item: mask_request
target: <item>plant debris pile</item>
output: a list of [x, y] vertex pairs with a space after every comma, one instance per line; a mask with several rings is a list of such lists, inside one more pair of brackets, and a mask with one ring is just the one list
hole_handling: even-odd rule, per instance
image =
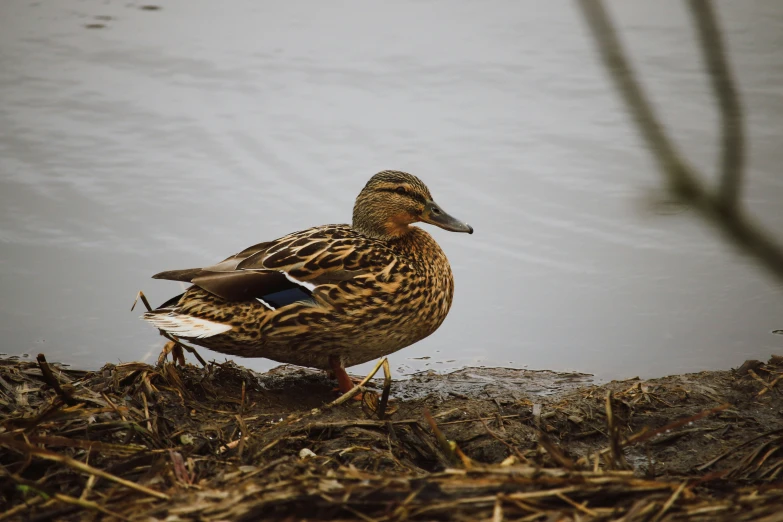
[[205, 367], [130, 363], [106, 366], [93, 373], [51, 365], [40, 355], [37, 362], [0, 360], [0, 520], [352, 520], [375, 521], [434, 520], [615, 520], [638, 521], [689, 520], [783, 520], [783, 403], [778, 383], [783, 376], [783, 358], [774, 357], [766, 363], [751, 360], [737, 370], [672, 376], [660, 379], [615, 381], [599, 386], [576, 381], [552, 394], [513, 392], [517, 387], [499, 385], [506, 371], [509, 382], [536, 381], [536, 371], [468, 369], [448, 375], [419, 376], [392, 384], [392, 401], [381, 419], [368, 389], [363, 400], [333, 401], [332, 383], [322, 373], [283, 366], [262, 376], [231, 363], [210, 363]]

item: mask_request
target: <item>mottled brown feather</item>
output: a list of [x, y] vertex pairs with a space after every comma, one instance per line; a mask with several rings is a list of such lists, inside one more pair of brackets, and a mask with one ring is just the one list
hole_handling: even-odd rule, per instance
[[[428, 188], [413, 175], [392, 171], [385, 171], [373, 177], [358, 197], [352, 225], [325, 225], [290, 234], [276, 240], [255, 245], [210, 267], [162, 272], [154, 277], [193, 283], [176, 304], [145, 314], [146, 320], [190, 318], [231, 326], [230, 331], [202, 338], [187, 338], [192, 342], [226, 354], [247, 357], [265, 357], [281, 362], [329, 369], [329, 357], [338, 357], [347, 366], [359, 364], [401, 349], [433, 333], [444, 320], [450, 308], [454, 289], [452, 272], [445, 254], [431, 236], [420, 228], [404, 224], [404, 232], [390, 235], [386, 223], [406, 214], [413, 223], [431, 199]], [[299, 288], [310, 295], [309, 299], [294, 302], [273, 310], [255, 297], [291, 288]]]

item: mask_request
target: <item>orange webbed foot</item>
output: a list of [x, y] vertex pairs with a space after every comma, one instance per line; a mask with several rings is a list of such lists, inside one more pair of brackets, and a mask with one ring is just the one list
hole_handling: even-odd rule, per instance
[[[354, 388], [361, 380], [353, 378], [347, 374], [339, 357], [330, 356], [329, 361], [332, 371], [338, 382], [338, 386], [337, 390], [342, 394], [346, 393]], [[360, 392], [352, 398], [355, 400], [362, 400], [362, 394]]]

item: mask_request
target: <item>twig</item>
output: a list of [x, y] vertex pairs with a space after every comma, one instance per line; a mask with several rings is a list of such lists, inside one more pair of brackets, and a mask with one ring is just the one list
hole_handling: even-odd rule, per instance
[[759, 398], [768, 392], [774, 389], [777, 384], [783, 379], [783, 374], [781, 374], [773, 380], [768, 384], [765, 384], [765, 388], [763, 389], [758, 393], [756, 397]]
[[[537, 432], [539, 445], [544, 449], [557, 464], [566, 469], [571, 470], [575, 469], [576, 465], [571, 459], [567, 457], [563, 451], [549, 438], [547, 434], [542, 431]], [[517, 456], [523, 462], [527, 460], [517, 452]]]
[[257, 457], [263, 454], [267, 451], [272, 448], [279, 443], [282, 439], [276, 439], [259, 450], [254, 456]]
[[353, 508], [347, 504], [343, 506], [345, 509], [366, 522], [378, 522], [376, 518], [372, 518], [364, 514]]
[[[659, 428], [652, 430], [643, 429], [627, 438], [623, 441], [619, 441], [619, 448], [615, 448], [612, 442], [612, 435], [610, 429], [610, 446], [597, 453], [597, 455], [605, 456], [610, 453], [614, 455], [619, 449], [644, 442], [658, 435], [678, 428], [701, 419], [712, 414], [722, 411], [730, 407], [730, 404], [723, 404], [717, 407], [703, 411], [695, 415], [677, 420]], [[703, 466], [704, 469], [718, 460]]]
[[195, 348], [189, 345], [182, 342], [178, 337], [168, 333], [161, 330], [161, 335], [166, 338], [183, 348], [190, 353], [196, 357], [196, 358], [204, 368], [208, 368], [208, 363], [203, 359]]
[[0, 445], [11, 447], [19, 451], [25, 452], [37, 457], [47, 460], [60, 463], [78, 471], [103, 478], [117, 483], [145, 494], [160, 499], [167, 500], [171, 497], [165, 494], [127, 480], [91, 466], [66, 456], [60, 455], [51, 451], [39, 448], [22, 443], [4, 435], [0, 435]]
[[380, 421], [368, 419], [351, 419], [344, 421], [334, 421], [309, 423], [297, 429], [297, 431], [305, 430], [309, 431], [314, 430], [338, 429], [348, 427], [361, 427], [384, 428], [390, 423], [394, 425], [415, 424], [419, 422], [413, 419], [390, 421], [391, 420]]
[[502, 505], [502, 499], [499, 494], [496, 498], [493, 510], [492, 522], [504, 522], [504, 515]]
[[[204, 368], [208, 367], [207, 363], [194, 348], [180, 341], [179, 338], [163, 330], [159, 329], [161, 335], [173, 342], [195, 356]], [[144, 291], [139, 291], [130, 310], [133, 311], [139, 299], [142, 301], [148, 312], [154, 311], [143, 292]]]
[[730, 404], [723, 404], [714, 408], [703, 411], [695, 415], [677, 420], [671, 423], [657, 429], [648, 431], [642, 431], [629, 437], [623, 444], [623, 446], [628, 446], [640, 443], [650, 439], [655, 436], [668, 431], [676, 429], [692, 422], [698, 421], [705, 417], [724, 410], [730, 407]]
[[[42, 497], [39, 496], [13, 507], [7, 509], [6, 511], [0, 512], [0, 521], [11, 519], [15, 516], [20, 512], [29, 509], [34, 505], [42, 501]], [[14, 520], [24, 520], [24, 518], [17, 518]]]
[[55, 390], [55, 391], [67, 405], [74, 406], [80, 403], [80, 401], [76, 400], [69, 391], [62, 388], [58, 380], [54, 375], [43, 353], [37, 355], [37, 362], [46, 383]]
[[[452, 425], [459, 424], [475, 422], [486, 421], [495, 419], [497, 417], [481, 417], [473, 419], [462, 419], [453, 421], [445, 422], [440, 423], [440, 426]], [[517, 414], [512, 414], [510, 415], [505, 415], [499, 416], [503, 419], [510, 419], [514, 418], [519, 419], [521, 415]], [[435, 416], [436, 418], [442, 416], [439, 414]], [[456, 411], [460, 408], [455, 408]]]
[[249, 431], [245, 422], [241, 415], [236, 415], [235, 417], [238, 423], [240, 431], [240, 437], [237, 452], [237, 456], [241, 459], [243, 454], [246, 441], [248, 440], [250, 436]]
[[370, 373], [350, 390], [335, 400], [322, 407], [311, 410], [310, 415], [316, 415], [332, 408], [352, 398], [357, 394], [364, 391], [364, 387], [369, 381], [378, 371], [387, 360], [385, 357], [379, 361]]
[[579, 511], [580, 511], [592, 517], [597, 517], [598, 513], [586, 507], [586, 503], [580, 504], [576, 502], [560, 491], [556, 496]]
[[94, 487], [98, 479], [95, 475], [90, 475], [85, 486], [85, 487], [80, 495], [80, 499], [86, 500]]
[[147, 430], [151, 432], [152, 432], [152, 428], [151, 421], [149, 414], [148, 403], [145, 393], [142, 393], [141, 396], [143, 404]]
[[638, 129], [649, 146], [655, 153], [655, 157], [663, 173], [667, 175], [671, 190], [682, 197], [696, 192], [695, 181], [685, 174], [688, 170], [687, 166], [683, 165], [678, 152], [667, 136], [648, 99], [635, 77], [635, 73], [625, 55], [614, 27], [601, 0], [584, 0], [576, 3], [582, 10], [604, 64], [635, 121]]
[[[100, 512], [111, 517], [115, 517], [121, 520], [129, 520], [127, 517], [111, 511], [95, 502], [87, 500], [84, 497], [78, 498], [68, 495], [48, 490], [38, 483], [24, 478], [15, 474], [8, 474], [9, 478], [17, 484], [28, 487], [40, 492], [49, 498], [53, 498], [67, 504], [74, 505], [86, 509]], [[23, 504], [21, 507], [28, 507]], [[3, 513], [4, 516], [10, 513]], [[1, 519], [6, 517], [0, 517]]]
[[683, 481], [679, 486], [673, 493], [662, 507], [661, 509], [652, 520], [652, 522], [656, 522], [660, 521], [665, 514], [679, 497], [687, 485], [687, 481]]
[[108, 396], [105, 392], [101, 392], [101, 395], [103, 398], [120, 418], [124, 421], [128, 421], [127, 420], [124, 414], [114, 403]]
[[183, 457], [179, 451], [169, 450], [169, 456], [171, 460], [174, 473], [177, 479], [183, 484], [192, 485], [194, 477], [191, 474], [187, 468]]
[[56, 493], [53, 498], [65, 503], [78, 506], [82, 508], [99, 512], [111, 517], [114, 517], [120, 520], [127, 521], [131, 519], [109, 510], [95, 502], [80, 498], [73, 497], [60, 493]]
[[277, 426], [290, 425], [309, 417], [318, 415], [335, 407], [351, 399], [357, 394], [365, 391], [364, 387], [369, 381], [379, 370], [387, 359], [384, 356], [375, 366], [368, 375], [357, 384], [350, 390], [331, 402], [319, 408], [315, 408], [304, 414], [297, 416], [290, 416]]
[[747, 374], [760, 383], [767, 392], [770, 387], [771, 387], [770, 383], [769, 383], [760, 377], [756, 372], [751, 369], [747, 370]]
[[721, 181], [718, 200], [726, 213], [732, 213], [741, 197], [741, 180], [743, 173], [745, 144], [744, 140], [742, 111], [733, 78], [725, 58], [726, 52], [711, 1], [705, 0], [689, 0], [688, 4], [696, 26], [703, 56], [709, 72], [713, 90], [719, 106], [722, 123], [722, 136]]
[[[481, 423], [485, 429], [488, 434], [493, 438], [505, 446], [509, 450], [510, 454], [516, 456], [520, 462], [526, 462], [527, 458], [519, 451], [519, 449], [510, 444], [489, 428], [488, 424], [483, 420], [481, 420]], [[543, 434], [539, 432], [539, 440]]]
[[380, 403], [378, 409], [378, 417], [381, 421], [385, 419], [386, 412], [390, 391], [392, 379], [391, 378], [391, 372], [388, 360], [384, 358], [382, 366], [384, 373], [384, 383]]
[[19, 424], [24, 427], [25, 432], [33, 432], [37, 426], [53, 417], [62, 410], [63, 406], [65, 406], [65, 402], [58, 396], [53, 403], [48, 406], [38, 415], [29, 419], [20, 419]]
[[[783, 281], [783, 247], [756, 220], [745, 214], [739, 206], [735, 205], [736, 195], [724, 195], [738, 184], [741, 173], [742, 153], [724, 153], [724, 170], [723, 187], [717, 196], [708, 191], [699, 180], [700, 174], [687, 164], [665, 132], [625, 55], [613, 25], [601, 0], [583, 0], [576, 3], [582, 10], [600, 56], [626, 106], [631, 114], [641, 135], [652, 152], [673, 193], [693, 206], [709, 224], [713, 225], [724, 237], [742, 252], [751, 255], [769, 274]], [[720, 66], [709, 66], [710, 72], [717, 75], [712, 82], [725, 84], [732, 81], [720, 76], [720, 71], [728, 71], [724, 56], [715, 49], [711, 49], [709, 57], [722, 62]], [[732, 147], [743, 147], [737, 143], [737, 129], [728, 130], [724, 126], [724, 143], [732, 139]], [[739, 102], [724, 102], [719, 105], [722, 110], [739, 111]], [[737, 115], [724, 115], [724, 122], [737, 122], [741, 120]], [[710, 25], [715, 20], [705, 19], [699, 23]], [[724, 96], [735, 92], [722, 87]]]
[[148, 312], [152, 312], [154, 310], [153, 309], [150, 304], [146, 297], [142, 291], [139, 291], [136, 297], [130, 310], [133, 311], [138, 302], [140, 298]]
[[442, 450], [447, 456], [452, 463], [457, 463], [457, 457], [454, 448], [437, 425], [428, 408], [424, 407], [423, 410], [423, 414], [434, 434]]
[[611, 455], [611, 460], [608, 462], [613, 469], [631, 469], [626, 460], [622, 450], [623, 445], [620, 438], [620, 430], [615, 421], [612, 405], [612, 393], [610, 389], [607, 393], [605, 401], [608, 433], [609, 437], [609, 452]]
[[243, 379], [241, 386], [241, 395], [240, 410], [240, 414], [244, 414], [245, 413], [246, 403], [246, 383]]
[[682, 437], [686, 435], [695, 433], [715, 431], [722, 428], [720, 426], [718, 427], [707, 427], [693, 428], [681, 430], [659, 438], [657, 438], [649, 442], [649, 446], [654, 446], [666, 444]]
[[43, 444], [51, 446], [72, 447], [88, 450], [98, 451], [103, 454], [109, 455], [113, 454], [120, 455], [132, 454], [147, 450], [147, 447], [139, 445], [125, 445], [86, 440], [53, 435], [35, 435], [31, 434], [26, 436], [26, 440], [33, 444]]
[[702, 465], [695, 469], [699, 471], [704, 471], [726, 457], [732, 454], [739, 449], [750, 444], [751, 443], [770, 435], [774, 435], [779, 433], [783, 433], [783, 427], [778, 429], [772, 430], [759, 435], [743, 442]]

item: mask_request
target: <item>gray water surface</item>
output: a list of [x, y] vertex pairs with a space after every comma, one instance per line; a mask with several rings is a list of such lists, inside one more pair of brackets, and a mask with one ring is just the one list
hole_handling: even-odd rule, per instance
[[[307, 227], [350, 220], [353, 199], [372, 173], [392, 167], [421, 176], [443, 208], [476, 228], [472, 237], [428, 228], [448, 254], [455, 274], [456, 294], [451, 314], [436, 334], [391, 357], [397, 374], [478, 365], [591, 372], [604, 379], [729, 367], [782, 350], [783, 338], [770, 332], [783, 326], [783, 290], [721, 240], [689, 210], [659, 205], [661, 179], [607, 79], [576, 6], [570, 2], [497, 1], [291, 2], [168, 0], [160, 10], [141, 10], [142, 4], [99, 0], [1, 1], [0, 10], [0, 353], [46, 353], [49, 359], [94, 369], [106, 362], [155, 359], [164, 339], [128, 309], [140, 288], [156, 305], [180, 291], [179, 284], [148, 279], [157, 271], [211, 264], [249, 245]], [[783, 2], [754, 0], [716, 4], [745, 107], [749, 143], [745, 203], [766, 227], [783, 235], [783, 54]], [[677, 2], [616, 1], [610, 9], [659, 111], [691, 161], [710, 174], [716, 171], [718, 121], [687, 11]], [[270, 360], [238, 361], [259, 371], [276, 365]]]

